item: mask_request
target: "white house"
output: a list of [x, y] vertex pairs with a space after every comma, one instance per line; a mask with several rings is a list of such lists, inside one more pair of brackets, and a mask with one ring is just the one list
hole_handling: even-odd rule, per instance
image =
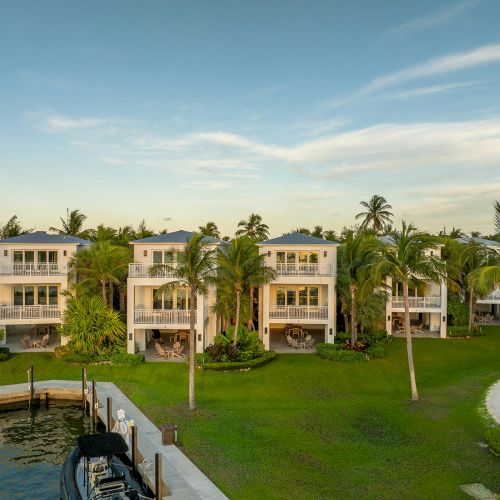
[[0, 329], [5, 330], [6, 335], [1, 343], [14, 342], [14, 336], [31, 332], [34, 327], [56, 325], [61, 323], [65, 305], [65, 298], [62, 292], [68, 289], [68, 262], [76, 252], [92, 243], [70, 235], [49, 234], [39, 231], [5, 239], [0, 241]]
[[[159, 264], [167, 264], [175, 267], [178, 253], [182, 251], [194, 233], [186, 231], [176, 231], [130, 242], [133, 246], [134, 262], [129, 265], [129, 274], [127, 282], [127, 324], [128, 340], [127, 347], [129, 354], [134, 352], [136, 342], [140, 350], [145, 350], [154, 330], [159, 330], [169, 341], [169, 337], [189, 332], [190, 310], [190, 289], [183, 286], [157, 293], [160, 285], [179, 280], [173, 274], [161, 268], [152, 273], [152, 266]], [[211, 343], [216, 333], [216, 317], [210, 308], [216, 302], [216, 289], [213, 285], [206, 297], [199, 295], [197, 299], [196, 318], [196, 351], [200, 352]], [[205, 240], [215, 248], [221, 244], [221, 240], [205, 236]]]
[[[476, 309], [481, 314], [492, 314], [496, 320], [500, 320], [500, 287], [487, 296], [476, 300]], [[500, 243], [496, 241], [475, 237], [460, 237], [457, 241], [462, 244], [477, 243], [485, 246], [495, 251], [500, 254]]]
[[[418, 330], [421, 330], [425, 336], [446, 338], [447, 333], [447, 287], [446, 282], [437, 282], [423, 278], [421, 279], [427, 284], [422, 289], [410, 288], [409, 293], [410, 316], [411, 326]], [[388, 290], [391, 295], [386, 305], [386, 330], [390, 336], [395, 331], [404, 323], [404, 307], [402, 283], [393, 282], [392, 278], [388, 278], [386, 282]], [[426, 253], [437, 257], [441, 257], [441, 245], [436, 248]]]
[[277, 274], [276, 279], [271, 283], [260, 288], [259, 293], [259, 333], [267, 350], [286, 343], [285, 328], [297, 326], [311, 334], [317, 342], [334, 342], [336, 319], [336, 287], [337, 243], [317, 238], [300, 233], [292, 233], [280, 237], [258, 243], [259, 253], [265, 255], [266, 264], [274, 268]]

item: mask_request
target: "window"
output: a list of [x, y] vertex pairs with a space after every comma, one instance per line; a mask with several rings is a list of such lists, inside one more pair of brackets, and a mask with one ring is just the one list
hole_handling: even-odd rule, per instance
[[154, 251], [153, 252], [153, 264], [164, 264], [171, 265], [175, 264], [176, 260], [176, 252], [172, 250], [160, 251], [161, 250], [156, 250]]
[[164, 302], [163, 300], [164, 305], [164, 309], [166, 309], [170, 310], [174, 308], [174, 290], [172, 289], [166, 289], [164, 293]]
[[300, 287], [299, 290], [299, 305], [304, 306], [304, 305], [308, 305], [308, 291], [307, 287]]
[[186, 288], [181, 288], [177, 289], [165, 289], [162, 293], [158, 293], [158, 289], [153, 289], [153, 309], [159, 309], [170, 310], [174, 309], [189, 310], [190, 304], [190, 289]]
[[164, 263], [166, 264], [173, 265], [175, 260], [176, 260], [176, 256], [174, 251], [164, 251]]
[[38, 301], [37, 301], [39, 305], [46, 305], [47, 303], [47, 287], [43, 287], [39, 286], [38, 289]]
[[285, 306], [285, 289], [281, 287], [276, 289], [276, 304], [279, 306]]
[[319, 302], [319, 288], [317, 287], [309, 287], [309, 305], [312, 306], [318, 306]]
[[34, 263], [34, 258], [35, 252], [33, 251], [25, 251], [24, 254], [24, 259], [25, 263]]
[[58, 303], [58, 290], [57, 286], [50, 286], [48, 287], [49, 291], [49, 305], [57, 305]]
[[28, 306], [30, 305], [34, 305], [35, 303], [35, 290], [33, 286], [26, 286], [24, 289], [25, 296], [24, 299], [24, 304]]
[[50, 251], [48, 252], [49, 256], [49, 263], [57, 263], [58, 261], [58, 252], [56, 251]]
[[18, 306], [20, 305], [24, 305], [23, 291], [23, 287], [21, 286], [14, 286], [14, 292], [13, 290], [14, 296], [14, 305]]
[[285, 259], [286, 253], [284, 252], [277, 252], [276, 255], [276, 260], [277, 264], [283, 264], [285, 263]]
[[58, 305], [58, 285], [52, 285], [31, 286], [27, 285], [17, 285], [13, 287], [13, 300], [14, 304], [19, 306], [24, 305], [28, 306], [35, 305]]
[[276, 305], [281, 306], [293, 306], [297, 305], [302, 306], [310, 306], [315, 307], [319, 306], [319, 287], [297, 286], [292, 286], [290, 287], [282, 287], [276, 288]]
[[162, 264], [162, 252], [160, 251], [153, 251], [153, 264]]
[[309, 263], [312, 264], [318, 264], [319, 260], [318, 259], [318, 253], [316, 252], [310, 252], [309, 257]]
[[287, 288], [287, 306], [296, 305], [296, 294], [295, 289], [293, 289]]
[[293, 252], [287, 252], [287, 264], [295, 264], [296, 262], [296, 254]]
[[13, 262], [16, 263], [23, 263], [23, 251], [14, 251], [13, 254]]
[[300, 251], [302, 252], [299, 252], [299, 263], [304, 264], [308, 263], [308, 258], [309, 252], [304, 251]]

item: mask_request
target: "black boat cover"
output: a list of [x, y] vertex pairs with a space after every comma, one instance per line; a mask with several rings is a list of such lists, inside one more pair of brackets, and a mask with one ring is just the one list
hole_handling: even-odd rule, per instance
[[80, 451], [83, 457], [90, 458], [94, 458], [102, 456], [110, 456], [123, 454], [128, 451], [128, 447], [123, 438], [120, 434], [111, 432], [106, 433], [80, 436], [77, 440]]

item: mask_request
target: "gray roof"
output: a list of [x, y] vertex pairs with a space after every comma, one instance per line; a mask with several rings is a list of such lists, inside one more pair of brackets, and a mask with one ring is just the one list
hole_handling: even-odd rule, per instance
[[305, 234], [297, 232], [293, 232], [279, 237], [268, 240], [263, 241], [256, 243], [263, 246], [268, 245], [338, 245], [338, 243], [336, 242], [315, 237]]
[[90, 241], [70, 235], [64, 234], [50, 234], [44, 231], [36, 231], [34, 232], [28, 233], [21, 235], [1, 240], [0, 239], [0, 244], [53, 244], [92, 245]]
[[[146, 244], [165, 243], [176, 244], [183, 243], [187, 243], [195, 233], [188, 231], [180, 230], [169, 233], [161, 234], [137, 240], [130, 242], [133, 244]], [[206, 235], [203, 239], [204, 242], [218, 244], [227, 242]]]
[[500, 242], [491, 240], [484, 239], [484, 238], [468, 236], [464, 236], [457, 239], [458, 242], [462, 244], [476, 243], [481, 245], [488, 246], [500, 246]]

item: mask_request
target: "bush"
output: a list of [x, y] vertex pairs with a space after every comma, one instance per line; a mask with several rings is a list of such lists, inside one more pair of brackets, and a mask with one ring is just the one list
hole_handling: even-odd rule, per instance
[[485, 334], [481, 328], [477, 326], [473, 326], [471, 331], [467, 325], [456, 325], [454, 326], [448, 326], [447, 333], [448, 337], [467, 337], [484, 336]]
[[388, 339], [388, 335], [386, 330], [379, 330], [381, 331], [365, 332], [363, 334], [359, 335], [360, 338], [366, 340], [370, 346], [377, 343], [384, 341]]
[[272, 351], [266, 351], [261, 357], [252, 359], [247, 361], [237, 362], [211, 362], [209, 357], [206, 356], [206, 353], [200, 354], [196, 354], [195, 361], [196, 365], [206, 370], [221, 371], [229, 371], [249, 369], [257, 368], [275, 359], [276, 357], [276, 353]]
[[334, 344], [321, 343], [317, 345], [316, 351], [318, 355], [323, 358], [333, 361], [345, 362], [349, 362], [351, 363], [365, 361], [366, 357], [364, 353], [352, 350], [344, 350], [340, 345]]
[[4, 339], [5, 335], [5, 331], [4, 329], [0, 329], [0, 342]]
[[244, 327], [240, 327], [237, 342], [234, 342], [234, 327], [229, 327], [225, 333], [218, 333], [214, 339], [214, 343], [210, 345], [205, 349], [205, 353], [209, 356], [212, 362], [246, 362], [255, 358], [259, 358], [266, 352], [263, 344], [256, 331], [249, 331]]
[[449, 325], [455, 326], [467, 324], [469, 319], [469, 313], [467, 304], [462, 303], [457, 301], [457, 299], [451, 298], [448, 302], [447, 306], [449, 321]]
[[376, 359], [383, 358], [385, 355], [385, 350], [381, 345], [377, 343], [368, 347], [365, 351], [366, 355], [371, 359]]
[[145, 358], [143, 354], [129, 354], [125, 351], [117, 351], [111, 355], [109, 359], [114, 364], [121, 364], [135, 366], [139, 365], [145, 361]]
[[500, 456], [500, 425], [490, 429], [486, 432], [485, 437], [487, 443], [490, 450], [496, 455]]
[[0, 361], [4, 361], [10, 358], [10, 352], [9, 348], [5, 347], [0, 347]]
[[335, 336], [335, 344], [342, 344], [347, 341], [350, 341], [351, 337], [351, 334], [348, 332], [337, 332]]
[[56, 358], [62, 359], [67, 357], [70, 353], [69, 349], [67, 345], [63, 345], [55, 347], [53, 353]]

